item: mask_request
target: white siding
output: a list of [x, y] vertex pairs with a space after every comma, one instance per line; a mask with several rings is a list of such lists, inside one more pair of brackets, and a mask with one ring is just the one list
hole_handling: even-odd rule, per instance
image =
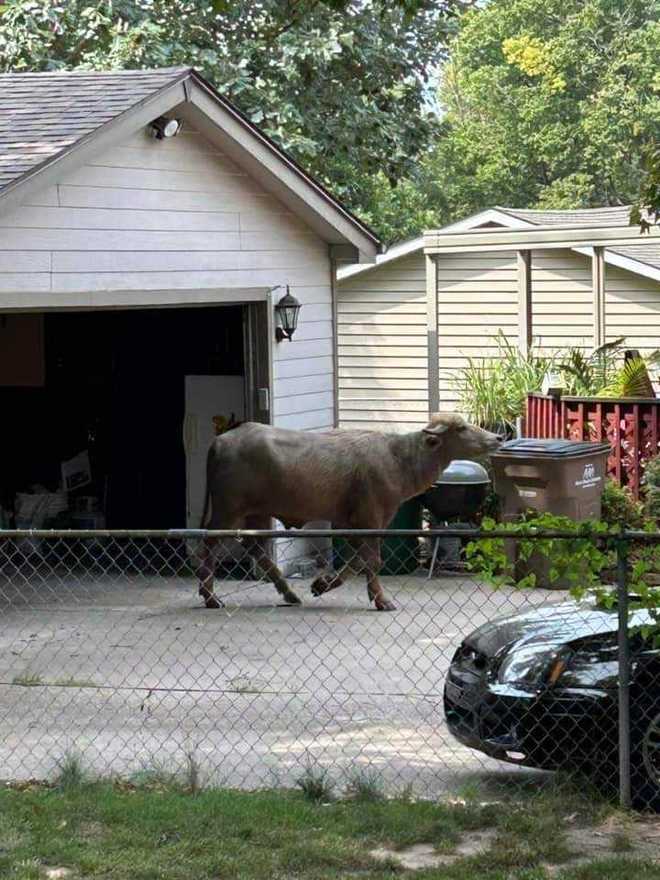
[[646, 279], [625, 270], [606, 265], [605, 270], [606, 334], [608, 342], [624, 335], [626, 347], [639, 350], [644, 354], [649, 354], [660, 348], [660, 282]]
[[440, 408], [443, 412], [456, 410], [459, 396], [455, 385], [461, 371], [471, 359], [480, 359], [497, 354], [495, 338], [500, 329], [511, 343], [517, 344], [518, 332], [517, 304], [518, 300], [517, 274], [515, 253], [483, 253], [440, 256], [437, 261], [438, 299], [438, 325]]
[[390, 430], [412, 430], [426, 423], [428, 411], [427, 314], [424, 257], [418, 253], [347, 279], [338, 285], [338, 368], [339, 420], [342, 427], [378, 429], [385, 426]]
[[269, 287], [289, 283], [293, 294], [303, 303], [299, 328], [293, 341], [274, 345], [274, 422], [282, 426], [319, 429], [334, 423], [331, 269], [328, 246], [230, 160], [187, 125], [178, 137], [157, 142], [142, 132], [67, 176], [8, 215], [0, 216], [0, 291], [51, 292], [84, 292], [110, 290], [181, 290], [181, 303], [186, 303], [186, 289]]

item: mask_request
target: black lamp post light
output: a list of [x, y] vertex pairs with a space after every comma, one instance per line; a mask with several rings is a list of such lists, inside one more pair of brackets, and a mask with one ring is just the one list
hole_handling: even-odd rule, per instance
[[276, 340], [279, 342], [285, 339], [291, 340], [298, 323], [298, 316], [301, 308], [301, 304], [291, 293], [287, 284], [285, 294], [274, 307], [277, 324], [276, 329]]

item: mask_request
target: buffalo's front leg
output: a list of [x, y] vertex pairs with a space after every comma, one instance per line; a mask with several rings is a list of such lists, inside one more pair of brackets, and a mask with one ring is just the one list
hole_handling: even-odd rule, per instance
[[[266, 550], [266, 539], [250, 538], [245, 541], [247, 550], [263, 573], [274, 585], [286, 604], [298, 605], [302, 604], [300, 599], [295, 592], [291, 590], [283, 574], [275, 562], [271, 559]], [[246, 526], [251, 529], [270, 529], [270, 520], [263, 521], [251, 516], [246, 522]]]
[[381, 566], [380, 551], [380, 543], [378, 539], [364, 539], [359, 542], [347, 542], [350, 554], [344, 565], [335, 573], [325, 573], [316, 578], [311, 587], [312, 595], [319, 596], [342, 585], [350, 575], [364, 572], [367, 578], [369, 600], [374, 602], [377, 610], [382, 611], [396, 610], [395, 604], [387, 598], [378, 578], [377, 574]]
[[367, 591], [370, 602], [374, 602], [377, 611], [393, 611], [397, 609], [395, 603], [387, 597], [381, 584], [378, 576], [382, 563], [380, 552], [380, 539], [371, 539], [362, 543], [361, 551], [364, 562], [364, 567], [367, 583]]

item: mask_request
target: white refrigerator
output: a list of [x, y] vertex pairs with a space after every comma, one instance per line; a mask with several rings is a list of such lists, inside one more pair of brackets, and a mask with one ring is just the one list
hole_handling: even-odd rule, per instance
[[214, 418], [224, 416], [228, 421], [232, 415], [241, 422], [245, 417], [245, 379], [241, 376], [218, 376], [192, 375], [185, 377], [185, 411], [183, 425], [183, 442], [186, 458], [186, 520], [188, 528], [200, 528], [203, 512], [206, 481], [206, 463], [208, 450], [216, 434]]

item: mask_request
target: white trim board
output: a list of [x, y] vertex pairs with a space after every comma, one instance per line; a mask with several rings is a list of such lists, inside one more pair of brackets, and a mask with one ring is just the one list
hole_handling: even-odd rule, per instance
[[[498, 223], [510, 230], [537, 230], [548, 228], [512, 216], [504, 211], [496, 209], [489, 209], [438, 230], [437, 234], [468, 232], [489, 223]], [[343, 266], [336, 272], [339, 282], [366, 273], [408, 255], [424, 250], [424, 234], [418, 237], [393, 246], [383, 254], [376, 257], [375, 263]], [[660, 269], [630, 257], [615, 253], [606, 247], [605, 252], [605, 262], [610, 265], [621, 268], [651, 280], [660, 281]], [[572, 246], [566, 243], [566, 247], [586, 256], [591, 256], [592, 246]], [[635, 244], [644, 243], [643, 237], [636, 233]], [[484, 245], [474, 245], [475, 250], [483, 249]], [[585, 229], [583, 234], [589, 235], [589, 230]]]
[[0, 312], [84, 311], [93, 309], [118, 310], [153, 308], [173, 308], [239, 304], [253, 302], [270, 301], [270, 288], [197, 288], [193, 289], [161, 290], [114, 290], [94, 291], [86, 293], [41, 291], [32, 293], [23, 291], [17, 292], [0, 292]]

